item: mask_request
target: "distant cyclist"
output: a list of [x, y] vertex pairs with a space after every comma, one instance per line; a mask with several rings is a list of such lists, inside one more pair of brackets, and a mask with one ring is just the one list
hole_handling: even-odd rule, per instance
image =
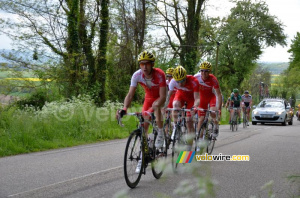
[[[246, 113], [248, 122], [250, 119], [250, 111], [252, 104], [252, 96], [248, 93], [250, 92], [246, 90], [242, 96], [242, 105], [243, 111], [245, 107], [246, 109]], [[249, 127], [249, 122], [248, 125]]]
[[[234, 111], [233, 108], [238, 108], [237, 111], [239, 120], [238, 121], [240, 125], [241, 121], [241, 117], [240, 112], [241, 112], [240, 108], [241, 106], [242, 98], [239, 94], [239, 90], [236, 88], [234, 89], [233, 90], [233, 94], [232, 94], [230, 99], [231, 101], [231, 107], [230, 105], [231, 109], [230, 110], [231, 114], [231, 118], [233, 118]], [[230, 123], [231, 125], [231, 120]]]
[[[211, 75], [212, 67], [212, 66], [210, 62], [205, 61], [199, 65], [200, 71], [201, 72], [195, 75], [199, 83], [200, 103], [198, 108], [207, 109], [209, 104], [210, 110], [214, 111], [218, 110], [220, 111], [221, 110], [222, 102], [222, 97], [218, 81], [216, 77], [212, 74]], [[215, 124], [214, 126], [215, 126], [213, 130], [213, 137], [217, 137], [219, 132], [219, 122], [216, 118], [216, 114], [212, 112], [211, 115]], [[199, 118], [198, 127], [196, 128], [200, 129], [201, 125], [204, 121], [205, 113], [204, 111], [198, 111]]]

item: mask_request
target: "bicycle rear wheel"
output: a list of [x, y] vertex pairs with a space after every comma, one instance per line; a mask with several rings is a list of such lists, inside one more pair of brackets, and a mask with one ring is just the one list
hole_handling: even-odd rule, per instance
[[[165, 160], [167, 156], [167, 140], [165, 135], [164, 133], [165, 138], [164, 139], [164, 146], [161, 148], [156, 148], [154, 143], [153, 145], [152, 152], [153, 160], [151, 163], [152, 172], [154, 177], [157, 179], [158, 179], [162, 176], [164, 167], [163, 160]], [[156, 141], [157, 135], [155, 135], [154, 142]], [[154, 132], [155, 134], [158, 132]]]
[[[163, 130], [165, 133], [165, 141], [166, 139], [165, 143], [166, 147], [166, 151], [168, 151], [169, 148], [171, 143], [171, 139], [172, 131], [171, 120], [166, 120], [164, 124]], [[167, 137], [166, 135], [167, 133]]]
[[247, 117], [245, 110], [243, 113], [243, 128], [247, 128], [247, 118], [246, 115]]
[[130, 135], [127, 142], [125, 150], [124, 161], [124, 172], [125, 180], [127, 184], [130, 188], [135, 188], [138, 184], [140, 180], [143, 168], [144, 167], [141, 167], [141, 169], [139, 173], [135, 173], [139, 160], [142, 160], [142, 166], [144, 165], [144, 152], [142, 152], [141, 130], [134, 130]]
[[211, 130], [207, 130], [207, 135], [205, 137], [207, 144], [206, 150], [209, 155], [211, 155], [212, 152], [214, 147], [215, 142], [215, 138], [213, 138], [212, 134], [213, 132], [214, 124], [215, 123], [211, 122], [210, 121], [208, 129], [209, 129]]
[[176, 128], [174, 138], [172, 141], [172, 167], [174, 172], [176, 172], [177, 166], [178, 166], [177, 159], [180, 153], [181, 136], [181, 132], [179, 128]]

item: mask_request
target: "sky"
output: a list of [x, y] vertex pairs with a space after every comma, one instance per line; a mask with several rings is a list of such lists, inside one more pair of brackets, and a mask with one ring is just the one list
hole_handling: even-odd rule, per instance
[[[288, 62], [290, 55], [287, 51], [290, 47], [291, 41], [295, 36], [297, 32], [300, 32], [300, 22], [299, 18], [300, 12], [299, 14], [300, 8], [300, 0], [264, 0], [268, 5], [270, 14], [276, 16], [284, 25], [284, 32], [287, 36], [287, 46], [283, 47], [278, 45], [275, 47], [269, 47], [263, 50], [264, 51], [259, 60], [259, 61], [264, 62]], [[207, 6], [208, 12], [210, 16], [217, 16], [224, 17], [230, 13], [230, 9], [234, 4], [230, 3], [229, 0], [208, 0]], [[1, 35], [0, 31], [0, 49], [12, 49], [11, 45], [11, 41], [8, 37]], [[4, 13], [0, 13], [0, 16]]]

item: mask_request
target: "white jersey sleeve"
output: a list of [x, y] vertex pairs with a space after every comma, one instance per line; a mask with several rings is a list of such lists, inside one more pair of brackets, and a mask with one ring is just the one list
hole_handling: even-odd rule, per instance
[[174, 91], [177, 84], [175, 80], [173, 79], [172, 79], [169, 84], [169, 89], [170, 91]]
[[142, 73], [141, 69], [137, 71], [132, 75], [131, 82], [130, 86], [135, 87], [137, 87], [138, 82], [141, 82], [142, 80]]

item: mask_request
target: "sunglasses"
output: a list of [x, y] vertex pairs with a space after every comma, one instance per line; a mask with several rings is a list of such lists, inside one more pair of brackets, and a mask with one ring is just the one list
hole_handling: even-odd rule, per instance
[[179, 81], [175, 81], [178, 83], [182, 83], [185, 82], [186, 79], [183, 79]]
[[199, 70], [202, 72], [210, 72], [210, 70]]

